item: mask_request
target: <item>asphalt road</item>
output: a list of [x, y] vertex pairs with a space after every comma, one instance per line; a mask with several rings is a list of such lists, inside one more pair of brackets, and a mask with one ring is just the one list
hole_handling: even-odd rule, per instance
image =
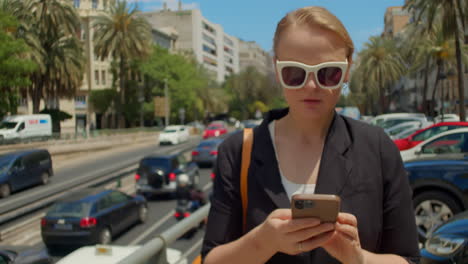
[[[150, 145], [127, 151], [115, 152], [111, 154], [67, 167], [55, 171], [55, 175], [47, 186], [39, 186], [15, 193], [6, 199], [2, 199], [0, 209], [4, 209], [8, 206], [13, 207], [33, 201], [37, 195], [43, 195], [60, 184], [71, 181], [86, 175], [94, 175], [99, 176], [98, 171], [104, 171], [129, 162], [135, 159], [135, 165], [138, 160], [147, 155], [155, 153], [169, 153], [179, 151], [185, 148], [196, 145], [200, 139], [196, 138], [186, 143], [175, 146], [164, 146]], [[149, 209], [148, 219], [145, 224], [136, 225], [113, 239], [113, 244], [121, 245], [138, 244], [143, 244], [174, 225], [177, 221], [173, 216], [173, 210], [176, 204], [175, 200], [162, 197], [157, 197], [148, 201]], [[199, 254], [201, 241], [203, 234], [203, 230], [199, 230], [192, 239], [180, 239], [169, 246], [185, 252], [192, 250], [193, 252], [187, 256], [190, 263], [193, 258]], [[211, 169], [200, 169], [200, 173], [201, 179], [200, 186], [205, 188], [208, 193], [211, 187], [210, 177]], [[54, 252], [54, 260], [59, 259], [71, 251], [66, 250], [61, 252]], [[41, 242], [32, 246], [37, 249], [45, 246]], [[15, 224], [15, 222], [9, 224]]]

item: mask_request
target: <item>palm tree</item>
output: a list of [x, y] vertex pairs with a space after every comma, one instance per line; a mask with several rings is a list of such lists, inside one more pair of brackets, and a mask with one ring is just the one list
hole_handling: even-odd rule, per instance
[[95, 44], [94, 49], [96, 55], [100, 58], [106, 58], [111, 54], [114, 59], [118, 60], [119, 66], [119, 73], [121, 106], [125, 105], [126, 83], [126, 78], [130, 60], [146, 57], [151, 50], [151, 27], [147, 21], [143, 18], [138, 16], [139, 11], [135, 5], [130, 5], [125, 1], [118, 0], [110, 8], [109, 13], [104, 14], [96, 18], [94, 23], [95, 31], [93, 40]]
[[364, 49], [359, 54], [360, 62], [356, 69], [361, 72], [362, 76], [366, 76], [365, 85], [378, 90], [380, 101], [380, 113], [386, 112], [385, 91], [387, 86], [392, 82], [397, 80], [402, 76], [405, 69], [405, 65], [399, 51], [396, 46], [395, 40], [386, 38], [373, 36], [364, 45]]
[[444, 39], [448, 40], [448, 39], [453, 38], [455, 43], [455, 49], [457, 65], [459, 101], [459, 114], [461, 122], [466, 120], [465, 112], [464, 77], [462, 55], [462, 48], [463, 42], [460, 37], [464, 36], [465, 28], [465, 24], [467, 23], [468, 5], [465, 0], [408, 0], [405, 5], [406, 10], [415, 11], [415, 18], [416, 22], [422, 22], [427, 24], [427, 31], [431, 31], [433, 23], [441, 16]]

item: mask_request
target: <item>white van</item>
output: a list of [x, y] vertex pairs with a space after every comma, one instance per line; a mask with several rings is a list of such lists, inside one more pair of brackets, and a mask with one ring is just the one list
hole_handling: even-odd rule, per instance
[[427, 126], [428, 122], [429, 122], [425, 115], [421, 113], [391, 113], [389, 114], [385, 114], [379, 115], [374, 118], [370, 121], [370, 124], [377, 126], [378, 126], [384, 129], [388, 129], [399, 124], [407, 122], [412, 122], [417, 121], [423, 123], [423, 125]]
[[47, 114], [38, 114], [34, 115], [19, 115], [7, 116], [0, 124], [0, 141], [13, 141], [30, 138], [48, 138], [52, 136], [52, 123], [51, 116]]

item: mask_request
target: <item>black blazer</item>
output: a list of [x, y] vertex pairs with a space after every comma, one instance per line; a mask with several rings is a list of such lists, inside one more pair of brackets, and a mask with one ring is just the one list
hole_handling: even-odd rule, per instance
[[[412, 203], [412, 193], [398, 149], [382, 129], [335, 114], [327, 135], [321, 161], [315, 193], [334, 194], [341, 196], [341, 211], [354, 214], [358, 220], [358, 227], [362, 248], [375, 253], [390, 253], [400, 255], [415, 263], [419, 262], [419, 253], [415, 220]], [[242, 209], [240, 191], [240, 168], [243, 133], [236, 133], [225, 140], [219, 148], [218, 160], [215, 169], [215, 179], [210, 211], [202, 251], [203, 258], [213, 247], [233, 241], [242, 236]], [[268, 126], [272, 120], [280, 119], [288, 113], [288, 108], [269, 112], [261, 125], [254, 129], [254, 141], [248, 179], [248, 198], [247, 229], [250, 230], [262, 223], [271, 212], [278, 208], [290, 208], [290, 203], [282, 184]], [[276, 254], [266, 263], [310, 263], [340, 263], [321, 248], [294, 256], [281, 253]]]

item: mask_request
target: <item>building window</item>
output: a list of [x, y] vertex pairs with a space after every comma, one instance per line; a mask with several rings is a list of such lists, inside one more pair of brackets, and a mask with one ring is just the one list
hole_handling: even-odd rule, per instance
[[81, 109], [86, 108], [86, 96], [75, 96], [75, 108]]
[[19, 106], [22, 107], [27, 107], [28, 105], [28, 101], [27, 97], [23, 97], [19, 98]]
[[224, 51], [229, 54], [232, 55], [233, 55], [233, 50], [230, 48], [226, 46], [224, 46]]
[[225, 66], [225, 69], [228, 73], [233, 74], [234, 72], [233, 68], [228, 66]]
[[101, 73], [102, 84], [105, 85], [106, 85], [106, 71], [104, 70], [102, 70]]
[[217, 61], [213, 59], [206, 56], [203, 56], [203, 59], [204, 63], [209, 64], [207, 65], [215, 66], [216, 68], [217, 64]]
[[229, 38], [226, 36], [224, 36], [224, 42], [230, 46], [232, 46], [230, 47], [234, 46], [234, 42]]
[[98, 0], [92, 0], [92, 7], [93, 9], [97, 9], [98, 7]]
[[99, 85], [99, 71], [97, 70], [95, 70], [95, 84], [98, 85]]
[[75, 8], [79, 8], [80, 6], [80, 0], [75, 0], [73, 1], [74, 5]]
[[204, 33], [203, 34], [203, 39], [207, 42], [211, 44], [216, 47], [216, 43], [214, 39], [213, 38], [209, 36]]
[[226, 62], [228, 62], [232, 64], [233, 64], [233, 58], [227, 55], [224, 56]]
[[215, 35], [216, 35], [216, 30], [212, 27], [207, 24], [208, 23], [203, 22], [203, 28], [207, 31]]
[[216, 50], [211, 48], [204, 44], [203, 45], [203, 51], [204, 51], [212, 55], [217, 56]]
[[103, 3], [103, 7], [106, 11], [107, 9], [108, 1], [106, 0], [104, 0]]

